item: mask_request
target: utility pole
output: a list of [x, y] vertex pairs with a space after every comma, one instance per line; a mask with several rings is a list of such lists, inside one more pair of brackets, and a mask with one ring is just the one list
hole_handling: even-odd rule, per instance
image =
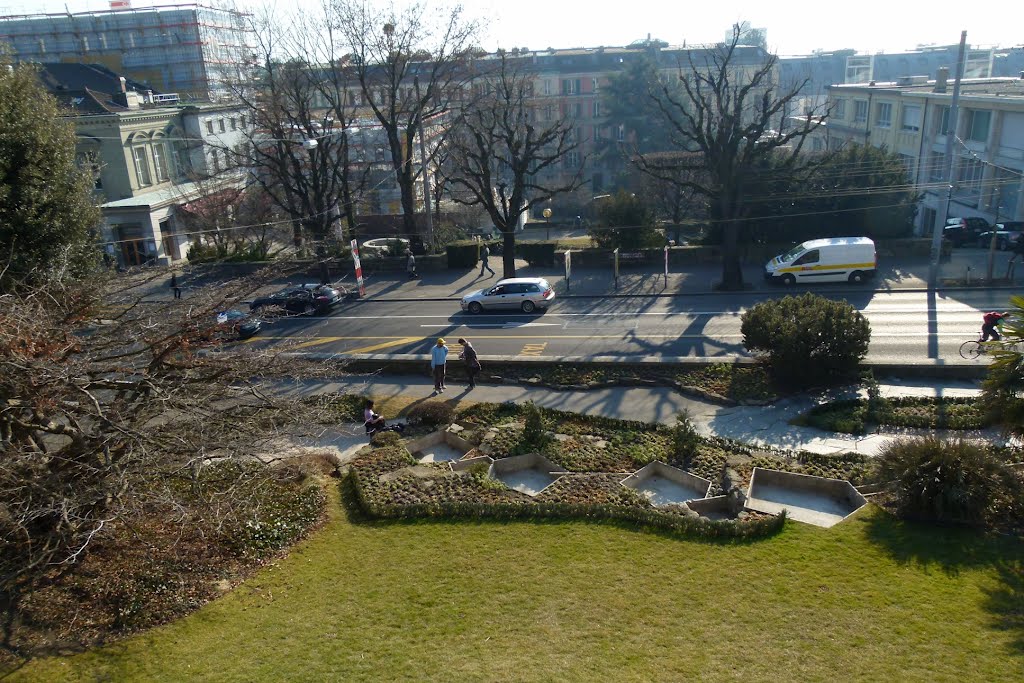
[[953, 93], [947, 124], [944, 163], [944, 176], [947, 182], [946, 190], [940, 201], [940, 206], [937, 212], [933, 229], [931, 252], [931, 261], [929, 269], [929, 288], [933, 290], [937, 287], [939, 263], [941, 251], [943, 233], [948, 213], [950, 198], [952, 193], [954, 168], [952, 156], [958, 128], [958, 108], [961, 82], [964, 69], [966, 38], [967, 32], [962, 31], [958, 54]]
[[[419, 145], [421, 160], [421, 166], [427, 234], [429, 253], [433, 251], [434, 245], [430, 190], [430, 186], [425, 149], [424, 135], [422, 115], [422, 107], [419, 108], [420, 113], [417, 115], [418, 123]], [[420, 94], [419, 80], [418, 76], [414, 76], [414, 84], [417, 100], [417, 106], [419, 106]]]

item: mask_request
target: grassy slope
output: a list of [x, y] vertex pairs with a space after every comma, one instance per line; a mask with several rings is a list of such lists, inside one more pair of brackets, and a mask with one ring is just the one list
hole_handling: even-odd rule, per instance
[[112, 647], [81, 655], [34, 662], [5, 680], [281, 681], [286, 680], [586, 681], [711, 680], [1018, 680], [1024, 670], [1024, 585], [1019, 574], [1024, 545], [1008, 539], [980, 540], [975, 534], [904, 526], [873, 508], [837, 528], [823, 530], [792, 523], [776, 539], [737, 546], [692, 543], [613, 527], [576, 524], [351, 524], [342, 514], [283, 561], [191, 617]]

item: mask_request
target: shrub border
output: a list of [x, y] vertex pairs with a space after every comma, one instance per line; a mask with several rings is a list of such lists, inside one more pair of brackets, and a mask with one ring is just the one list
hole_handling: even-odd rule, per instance
[[653, 530], [681, 537], [700, 539], [752, 539], [765, 538], [778, 533], [784, 528], [786, 519], [785, 511], [773, 517], [750, 520], [713, 520], [702, 517], [686, 517], [656, 510], [638, 509], [615, 506], [544, 502], [473, 503], [461, 502], [443, 502], [427, 504], [396, 505], [392, 504], [377, 505], [367, 501], [356, 468], [351, 468], [344, 480], [353, 492], [351, 499], [368, 518], [380, 520], [402, 520], [435, 519], [508, 521], [513, 520], [571, 520], [633, 524], [638, 530]]

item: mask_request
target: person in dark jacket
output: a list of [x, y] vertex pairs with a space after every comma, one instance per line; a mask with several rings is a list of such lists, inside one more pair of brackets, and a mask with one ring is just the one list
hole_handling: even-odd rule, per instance
[[169, 286], [172, 290], [174, 299], [181, 299], [181, 289], [179, 285], [176, 273], [172, 273], [172, 275]]
[[462, 351], [459, 356], [464, 360], [470, 389], [475, 388], [475, 378], [482, 368], [478, 358], [476, 350], [469, 341], [460, 337], [457, 341], [462, 347]]

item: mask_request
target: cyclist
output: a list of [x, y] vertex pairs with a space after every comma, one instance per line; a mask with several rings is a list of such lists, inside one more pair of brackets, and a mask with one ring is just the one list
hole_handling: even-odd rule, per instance
[[1001, 336], [997, 328], [1010, 313], [993, 311], [984, 314], [983, 318], [982, 335], [978, 342], [983, 343], [987, 341], [991, 338], [994, 341], [999, 341]]

